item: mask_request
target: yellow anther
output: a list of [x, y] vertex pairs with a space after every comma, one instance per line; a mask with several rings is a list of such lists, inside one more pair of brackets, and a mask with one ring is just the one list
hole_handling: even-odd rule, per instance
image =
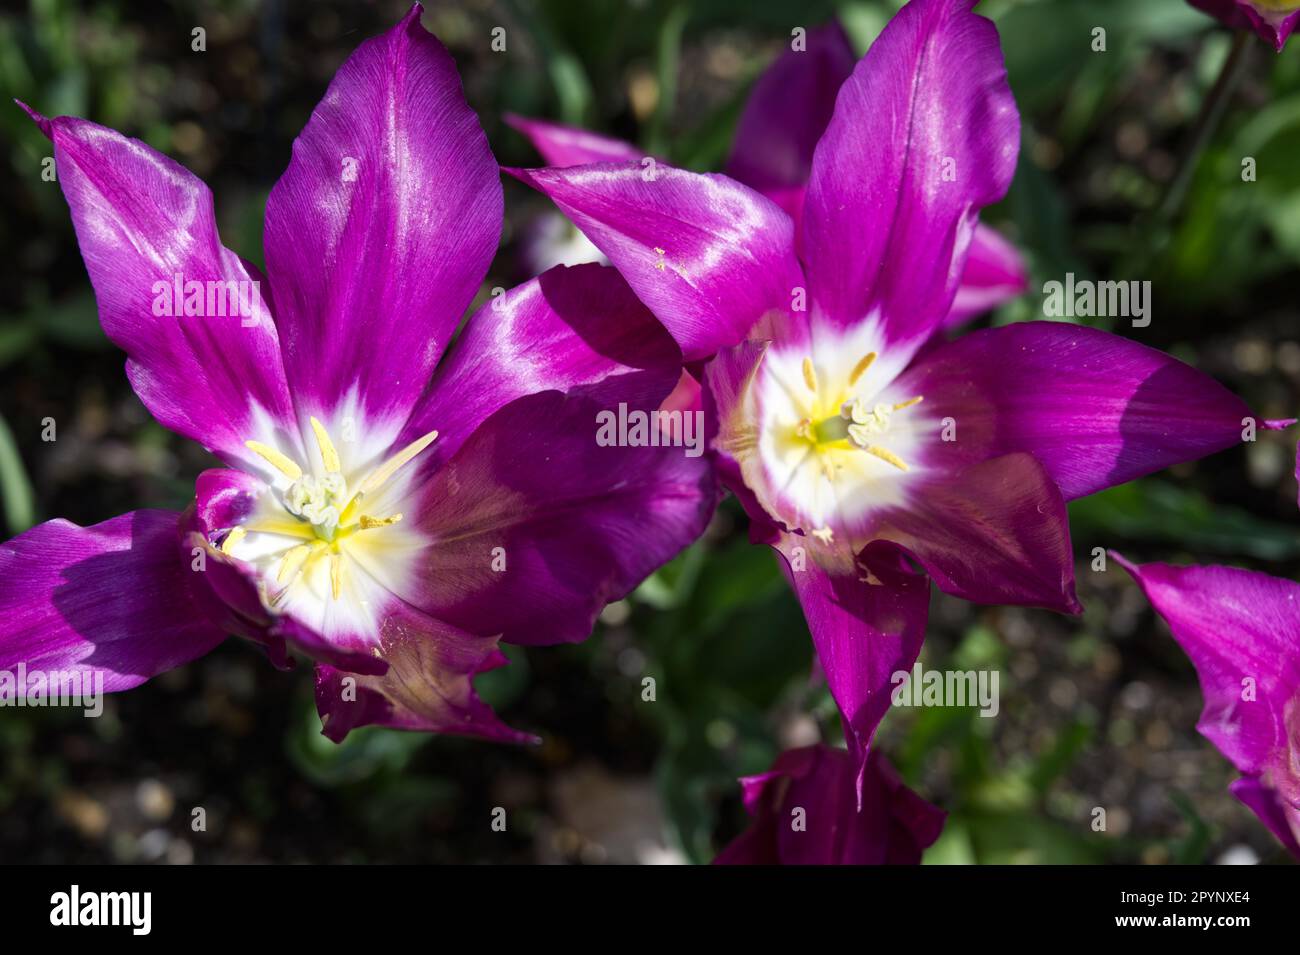
[[400, 513], [384, 518], [374, 518], [363, 514], [359, 519], [359, 525], [361, 529], [368, 529], [389, 526], [398, 522], [403, 518], [403, 514]]
[[854, 385], [871, 366], [877, 358], [877, 353], [873, 351], [865, 355], [854, 367], [849, 376], [849, 386]]
[[332, 597], [336, 600], [340, 597], [342, 584], [341, 580], [342, 566], [342, 558], [338, 553], [330, 555], [330, 574]]
[[915, 405], [919, 403], [923, 400], [923, 396], [917, 396], [899, 403], [896, 403], [892, 406], [894, 411], [901, 410]]
[[303, 473], [298, 464], [277, 450], [260, 442], [250, 440], [245, 442], [245, 446], [260, 456], [291, 480], [297, 480], [301, 478]]
[[336, 473], [341, 472], [341, 466], [338, 454], [324, 426], [316, 417], [312, 416], [309, 421], [315, 434], [324, 466], [327, 472]]
[[874, 445], [869, 445], [862, 450], [892, 465], [902, 471], [909, 471], [908, 465], [894, 453], [884, 448]]
[[823, 543], [829, 545], [833, 543], [834, 533], [832, 528], [828, 527], [822, 527], [812, 531], [812, 535]]
[[230, 531], [221, 545], [221, 551], [230, 556], [234, 547], [246, 536], [247, 532], [243, 526], [237, 526]]
[[283, 558], [277, 576], [277, 583], [283, 584], [295, 576], [301, 568], [312, 550], [312, 545], [303, 544], [291, 548]]
[[815, 396], [819, 391], [819, 385], [817, 375], [812, 361], [810, 357], [804, 357], [802, 364], [802, 372], [805, 383], [809, 389]]
[[436, 429], [415, 440], [385, 462], [365, 479], [357, 490], [356, 499], [369, 494], [380, 487], [398, 470], [428, 447], [438, 436]]

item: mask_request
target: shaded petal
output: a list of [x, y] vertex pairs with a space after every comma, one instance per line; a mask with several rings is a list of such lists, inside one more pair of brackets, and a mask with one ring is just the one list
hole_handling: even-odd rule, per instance
[[551, 198], [606, 256], [673, 336], [688, 361], [709, 357], [718, 350], [744, 340], [757, 326], [788, 323], [796, 289], [803, 288], [803, 277], [793, 250], [793, 227], [788, 215], [770, 201], [723, 175], [690, 173], [660, 164], [650, 171], [637, 164], [604, 163], [565, 169], [506, 170]]
[[1028, 272], [1026, 264], [1018, 249], [993, 228], [978, 223], [975, 229], [952, 306], [942, 325], [946, 328], [951, 328], [1023, 294], [1028, 290]]
[[839, 89], [853, 71], [856, 59], [849, 40], [837, 20], [808, 31], [804, 50], [787, 49], [759, 76], [740, 116], [725, 173], [780, 204], [794, 220], [798, 220], [816, 146], [831, 119]]
[[1058, 322], [1030, 322], [977, 331], [928, 353], [897, 380], [898, 390], [924, 396], [923, 410], [938, 432], [941, 420], [952, 418], [957, 440], [930, 443], [927, 464], [951, 469], [1010, 452], [1032, 452], [1069, 500], [1232, 446], [1242, 441], [1243, 419], [1253, 417], [1244, 403], [1210, 377], [1157, 350], [1099, 330]]
[[1300, 859], [1300, 808], [1288, 804], [1279, 798], [1277, 792], [1255, 777], [1243, 777], [1230, 784], [1229, 789], [1238, 799], [1253, 811], [1293, 856]]
[[1007, 81], [997, 33], [990, 21], [969, 12], [975, 0], [914, 0], [895, 15], [840, 90], [833, 118], [816, 149], [801, 226], [801, 244], [814, 306], [814, 334], [820, 322], [841, 328], [865, 321], [874, 325], [889, 350], [907, 354], [920, 346], [948, 312], [980, 208], [1001, 199], [1010, 184], [1019, 148], [1019, 118]]
[[1251, 29], [1281, 52], [1288, 38], [1300, 23], [1300, 10], [1269, 10], [1264, 2], [1257, 6], [1252, 0], [1187, 0], [1191, 5], [1219, 19], [1230, 27], [1241, 29]]
[[[608, 406], [586, 397], [549, 391], [514, 401], [478, 428], [457, 453], [402, 509], [432, 539], [421, 555], [411, 590], [400, 595], [420, 610], [475, 634], [502, 634], [506, 642], [536, 644], [584, 639], [604, 604], [624, 596], [648, 574], [693, 541], [705, 528], [715, 503], [714, 479], [706, 458], [687, 456], [685, 447], [600, 446], [596, 440], [602, 413], [616, 413]], [[603, 401], [616, 397], [606, 390]]]
[[128, 354], [127, 374], [136, 393], [155, 418], [166, 427], [203, 445], [229, 463], [260, 463], [242, 443], [249, 438], [267, 439], [294, 421], [277, 336], [258, 272], [219, 242], [209, 188], [181, 166], [142, 143], [96, 124], [67, 116], [48, 120], [28, 110], [54, 144], [59, 183], [67, 200], [80, 247], [96, 296], [101, 323], [108, 337]]
[[716, 857], [715, 864], [866, 865], [920, 863], [923, 850], [937, 840], [947, 815], [905, 786], [884, 757], [874, 752], [867, 763], [862, 808], [858, 808], [855, 783], [856, 766], [850, 754], [843, 750], [821, 745], [781, 753], [770, 772], [743, 780], [746, 806], [755, 824]]
[[925, 633], [930, 587], [925, 577], [908, 569], [894, 546], [883, 542], [868, 545], [856, 558], [825, 567], [818, 563], [820, 553], [810, 539], [785, 533], [775, 546], [784, 559], [781, 565], [802, 606], [827, 683], [845, 721], [847, 737], [859, 771], [863, 769], [872, 735], [890, 706], [892, 674], [910, 671], [919, 654]]
[[191, 591], [192, 574], [182, 552], [176, 512], [141, 509], [84, 529], [61, 519], [42, 524], [0, 546], [0, 671], [14, 672], [20, 663], [29, 671], [60, 671], [90, 675], [102, 672], [104, 691], [122, 691], [210, 652], [226, 635], [209, 621]]
[[293, 148], [291, 163], [268, 197], [264, 243], [288, 374], [300, 414], [328, 414], [352, 392], [368, 420], [401, 421], [410, 413], [484, 277], [498, 243], [502, 220], [502, 193], [497, 166], [473, 111], [466, 104], [454, 63], [442, 45], [422, 28], [418, 3], [395, 28], [363, 44], [344, 62]]
[[1079, 613], [1082, 609], [1075, 595], [1073, 563], [1067, 514], [1061, 494], [1042, 465], [1028, 454], [1018, 453], [991, 459], [955, 473], [920, 475], [908, 485], [909, 503], [871, 516], [869, 526], [860, 532], [865, 539], [893, 540], [921, 563], [943, 592], [978, 603], [1037, 606], [1065, 613]]
[[[1178, 567], [1160, 563], [1134, 564], [1114, 555], [1136, 580], [1196, 668], [1206, 703], [1197, 728], [1243, 773], [1254, 774], [1280, 769], [1273, 783], [1300, 804], [1300, 762], [1292, 767], [1286, 753], [1295, 747], [1300, 758], [1300, 584], [1256, 572], [1221, 566]], [[1295, 721], [1296, 739], [1289, 740], [1288, 713]]]
[[646, 155], [631, 143], [593, 133], [581, 128], [529, 118], [507, 113], [504, 117], [507, 124], [526, 136], [548, 165], [559, 168], [600, 162], [640, 161]]
[[493, 413], [515, 399], [549, 389], [587, 394], [598, 399], [603, 385], [611, 390], [612, 408], [621, 400], [635, 407], [655, 407], [671, 392], [681, 375], [681, 353], [671, 338], [642, 304], [616, 270], [592, 263], [571, 268], [559, 267], [490, 300], [468, 322], [397, 443], [399, 447], [436, 428], [440, 436], [421, 459], [423, 468], [435, 468], [448, 460], [476, 428]]
[[389, 668], [383, 676], [351, 674], [322, 663], [316, 667], [316, 700], [326, 737], [338, 743], [354, 728], [369, 725], [470, 736], [504, 742], [537, 742], [536, 737], [512, 729], [502, 723], [472, 688], [475, 675], [508, 663], [498, 649], [496, 637], [476, 637], [398, 603], [385, 618], [379, 649]]

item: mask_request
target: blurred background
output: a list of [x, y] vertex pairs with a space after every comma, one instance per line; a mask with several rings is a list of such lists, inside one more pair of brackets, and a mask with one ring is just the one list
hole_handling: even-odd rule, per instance
[[[0, 862], [705, 862], [746, 824], [736, 777], [766, 770], [780, 749], [840, 737], [833, 701], [811, 674], [810, 638], [769, 551], [748, 545], [744, 515], [728, 500], [704, 539], [606, 613], [584, 645], [509, 651], [514, 665], [479, 678], [480, 690], [509, 723], [544, 737], [533, 749], [365, 728], [337, 746], [320, 737], [308, 668], [281, 674], [242, 641], [107, 702], [100, 720], [69, 710], [0, 710]], [[1001, 714], [984, 720], [972, 709], [893, 710], [878, 740], [912, 786], [952, 814], [926, 861], [1046, 863], [1280, 861], [1276, 841], [1226, 790], [1232, 767], [1193, 730], [1202, 702], [1193, 670], [1122, 569], [1092, 570], [1092, 547], [1116, 548], [1135, 560], [1232, 563], [1295, 579], [1300, 568], [1294, 429], [1071, 505], [1082, 617], [969, 605], [935, 593], [923, 665], [1001, 671]], [[1041, 319], [1043, 282], [1075, 276], [1152, 280], [1155, 317], [1147, 329], [1115, 328], [1210, 372], [1268, 418], [1300, 411], [1300, 47], [1277, 54], [1255, 41], [1226, 114], [1175, 207], [1161, 206], [1233, 37], [1180, 0], [987, 0], [979, 9], [998, 23], [1026, 135], [1011, 196], [983, 217], [1019, 244], [1032, 268], [1031, 293], [978, 323]], [[212, 186], [225, 245], [260, 264], [262, 208], [297, 135], [336, 69], [359, 42], [400, 20], [405, 2], [220, 2], [37, 1], [0, 15], [0, 87], [49, 115], [81, 115], [141, 139], [180, 161]], [[887, 2], [432, 0], [423, 21], [450, 48], [498, 158], [505, 165], [541, 165], [525, 140], [501, 122], [506, 111], [584, 125], [696, 170], [720, 169], [752, 81], [789, 44], [790, 30], [840, 16], [861, 54], [898, 4]], [[208, 455], [155, 424], [126, 384], [122, 354], [104, 338], [61, 190], [40, 174], [50, 145], [8, 100], [0, 109], [0, 259], [0, 491], [5, 538], [56, 515], [89, 525], [139, 506], [185, 508]], [[504, 245], [484, 288], [531, 276], [539, 233], [565, 239], [542, 197], [507, 179]], [[1242, 183], [1241, 157], [1257, 159], [1258, 181]], [[1107, 832], [1092, 832], [1092, 807], [1107, 808]], [[490, 829], [494, 806], [508, 809], [507, 832]], [[57, 421], [57, 442], [41, 441], [43, 418]], [[206, 809], [207, 831], [190, 829], [193, 807]], [[642, 701], [643, 677], [656, 678], [657, 700]], [[505, 27], [506, 52], [491, 50], [493, 28]], [[1106, 53], [1091, 49], [1096, 26], [1106, 28]], [[206, 52], [191, 49], [194, 28], [206, 30]]]

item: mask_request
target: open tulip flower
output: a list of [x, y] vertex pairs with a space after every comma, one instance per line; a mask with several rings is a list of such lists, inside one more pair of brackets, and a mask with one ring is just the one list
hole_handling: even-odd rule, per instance
[[[554, 270], [491, 299], [451, 341], [496, 252], [502, 224], [502, 188], [496, 163], [445, 48], [422, 28], [418, 4], [396, 27], [359, 47], [341, 68], [293, 148], [292, 160], [268, 200], [265, 225], [266, 276], [220, 244], [209, 190], [189, 172], [140, 142], [78, 118], [32, 116], [49, 138], [106, 334], [128, 354], [127, 376], [142, 402], [162, 425], [205, 446], [227, 466], [200, 474], [194, 503], [185, 513], [139, 510], [85, 529], [56, 519], [0, 547], [0, 668], [103, 672], [106, 690], [123, 690], [208, 652], [230, 632], [259, 642], [281, 666], [293, 649], [317, 661], [317, 700], [328, 737], [367, 723], [520, 740], [474, 694], [473, 676], [505, 662], [497, 640], [531, 644], [584, 639], [598, 612], [700, 534], [715, 502], [708, 462], [669, 448], [598, 447], [596, 414], [610, 405], [655, 408], [680, 378], [681, 351], [614, 270], [596, 265]], [[213, 305], [213, 289], [249, 288], [241, 315]]]
[[[1224, 565], [1180, 567], [1159, 563], [1133, 564], [1116, 555], [1163, 618], [1197, 670], [1205, 702], [1198, 728], [1244, 775], [1229, 787], [1236, 797], [1252, 809], [1293, 855], [1300, 859], [1300, 583]], [[1300, 482], [1300, 452], [1295, 475]]]
[[978, 331], [936, 346], [935, 335], [950, 313], [976, 230], [979, 210], [1004, 196], [1016, 166], [1021, 129], [993, 23], [973, 13], [974, 0], [912, 0], [893, 18], [838, 93], [829, 123], [815, 145], [797, 223], [789, 209], [730, 177], [625, 161], [511, 172], [547, 195], [591, 238], [677, 340], [687, 360], [707, 360], [705, 398], [720, 474], [751, 515], [753, 537], [777, 547], [805, 612], [828, 684], [851, 730], [858, 767], [865, 772], [867, 744], [889, 706], [889, 675], [913, 666], [925, 631], [930, 577], [944, 592], [975, 601], [1078, 611], [1065, 501], [1234, 445], [1259, 426], [1244, 403], [1204, 374], [1153, 349], [1101, 331], [1063, 323], [1032, 322]]
[[1300, 3], [1295, 0], [1187, 0], [1191, 5], [1210, 14], [1231, 27], [1239, 29], [1251, 29], [1281, 52], [1288, 38], [1300, 22]]

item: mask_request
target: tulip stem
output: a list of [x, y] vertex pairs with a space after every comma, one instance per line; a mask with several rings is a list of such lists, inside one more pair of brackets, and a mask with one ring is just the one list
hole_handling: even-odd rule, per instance
[[1202, 106], [1199, 119], [1185, 148], [1175, 177], [1170, 183], [1156, 211], [1155, 218], [1157, 222], [1167, 224], [1175, 218], [1182, 206], [1202, 154], [1217, 129], [1248, 62], [1253, 35], [1249, 30], [1239, 30], [1235, 37], [1231, 48], [1217, 77]]

